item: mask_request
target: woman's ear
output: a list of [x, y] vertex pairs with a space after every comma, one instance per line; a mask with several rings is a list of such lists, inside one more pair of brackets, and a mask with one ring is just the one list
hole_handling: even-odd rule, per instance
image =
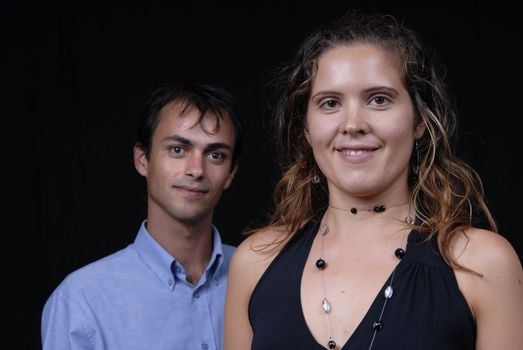
[[310, 134], [307, 128], [308, 127], [304, 127], [304, 133], [305, 137], [307, 140], [310, 145], [311, 143], [310, 138]]
[[420, 118], [416, 127], [415, 126], [414, 134], [414, 138], [417, 140], [421, 138], [423, 136], [426, 129], [426, 125], [423, 119]]

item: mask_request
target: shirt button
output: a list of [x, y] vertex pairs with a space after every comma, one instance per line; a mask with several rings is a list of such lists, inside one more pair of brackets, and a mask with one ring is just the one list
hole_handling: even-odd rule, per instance
[[177, 273], [180, 273], [181, 272], [181, 268], [179, 266], [175, 266], [177, 267], [175, 268]]
[[207, 343], [202, 343], [201, 346], [203, 350], [207, 350], [209, 347]]
[[173, 284], [173, 280], [169, 279], [168, 282], [169, 285], [172, 285]]
[[200, 298], [200, 294], [198, 293], [194, 293], [194, 298], [199, 299]]

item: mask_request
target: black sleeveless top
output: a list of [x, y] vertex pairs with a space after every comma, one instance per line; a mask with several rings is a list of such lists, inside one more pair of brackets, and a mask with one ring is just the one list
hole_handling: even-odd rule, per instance
[[[394, 296], [388, 300], [382, 319], [384, 328], [376, 334], [372, 350], [462, 350], [475, 349], [476, 327], [471, 312], [465, 299], [458, 287], [454, 272], [444, 261], [439, 254], [435, 242], [423, 241], [427, 236], [411, 230], [408, 239], [406, 254], [397, 266], [393, 282]], [[308, 224], [286, 245], [265, 271], [252, 293], [249, 304], [249, 317], [253, 332], [252, 350], [292, 349], [301, 350], [320, 350], [326, 347], [319, 344], [310, 333], [302, 312], [300, 290], [302, 273], [315, 236], [318, 230], [318, 224]], [[360, 324], [345, 344], [337, 344], [342, 350], [368, 350], [374, 333], [373, 323], [378, 320], [384, 301], [384, 285], [370, 307]]]

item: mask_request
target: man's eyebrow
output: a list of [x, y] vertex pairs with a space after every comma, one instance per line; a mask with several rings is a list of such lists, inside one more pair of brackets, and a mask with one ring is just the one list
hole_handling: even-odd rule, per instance
[[[164, 141], [175, 141], [181, 143], [185, 145], [192, 146], [194, 145], [194, 142], [182, 136], [178, 135], [173, 135], [165, 138], [164, 137]], [[230, 151], [232, 151], [232, 146], [226, 143], [222, 142], [217, 142], [213, 143], [210, 143], [206, 145], [205, 149], [209, 150], [220, 149], [226, 149]]]
[[179, 142], [186, 145], [193, 145], [193, 142], [190, 140], [184, 137], [177, 135], [173, 135], [171, 136], [165, 137], [163, 141], [174, 141]]
[[209, 150], [218, 149], [226, 149], [232, 151], [232, 147], [229, 144], [220, 142], [215, 142], [217, 143], [211, 143], [207, 145], [206, 149], [211, 149]]

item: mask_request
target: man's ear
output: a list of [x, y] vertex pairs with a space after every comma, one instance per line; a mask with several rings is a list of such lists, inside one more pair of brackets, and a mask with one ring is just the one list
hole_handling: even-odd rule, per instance
[[230, 172], [226, 180], [224, 187], [224, 189], [228, 189], [232, 183], [233, 180], [237, 171], [238, 167], [238, 163], [237, 161], [233, 168]]
[[136, 169], [139, 174], [146, 177], [147, 175], [147, 166], [148, 164], [145, 152], [143, 148], [139, 145], [135, 145], [133, 151], [134, 164]]

